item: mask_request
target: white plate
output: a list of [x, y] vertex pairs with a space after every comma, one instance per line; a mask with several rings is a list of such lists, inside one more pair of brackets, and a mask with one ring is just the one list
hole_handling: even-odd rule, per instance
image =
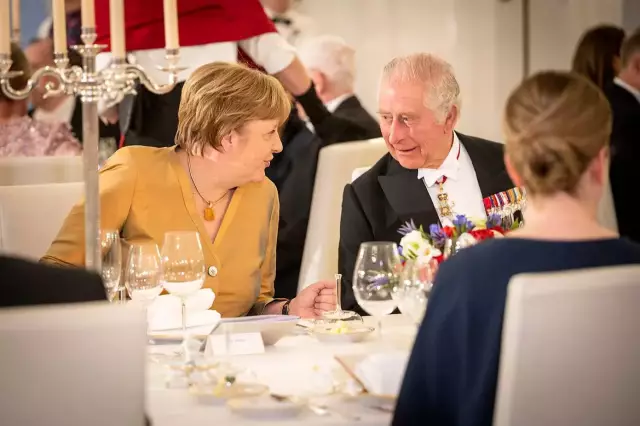
[[302, 401], [288, 400], [279, 401], [267, 396], [254, 397], [235, 399], [228, 399], [227, 405], [231, 411], [244, 417], [262, 420], [276, 420], [297, 417], [305, 409], [305, 405]]
[[197, 386], [193, 386], [189, 389], [189, 393], [198, 400], [198, 402], [202, 404], [213, 405], [225, 403], [227, 400], [261, 396], [267, 392], [268, 392], [268, 387], [262, 384], [246, 383], [236, 383], [229, 387], [212, 385]]
[[355, 343], [360, 342], [367, 338], [375, 329], [374, 327], [359, 326], [351, 328], [347, 331], [340, 333], [336, 333], [332, 331], [332, 327], [315, 327], [312, 333], [319, 341], [327, 343]]

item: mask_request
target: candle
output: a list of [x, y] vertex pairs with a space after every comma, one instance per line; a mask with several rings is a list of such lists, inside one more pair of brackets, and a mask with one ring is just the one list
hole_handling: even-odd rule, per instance
[[20, 43], [21, 30], [21, 26], [20, 19], [21, 21], [20, 10], [20, 0], [12, 0], [11, 3], [12, 30], [12, 38], [16, 43]]
[[52, 10], [54, 38], [54, 52], [59, 53], [66, 54], [67, 52], [66, 18], [65, 8], [65, 4], [64, 0], [53, 0], [52, 5]]
[[81, 5], [81, 23], [83, 28], [95, 28], [95, 13], [94, 0], [82, 0]]
[[9, 8], [9, 0], [0, 0], [0, 54], [6, 54], [10, 55], [11, 51], [10, 43], [11, 35], [10, 31]]
[[164, 15], [165, 37], [165, 49], [179, 49], [178, 17], [177, 14], [177, 0], [164, 0]]
[[111, 50], [113, 58], [124, 59], [125, 57], [124, 18], [124, 0], [110, 0], [110, 36]]

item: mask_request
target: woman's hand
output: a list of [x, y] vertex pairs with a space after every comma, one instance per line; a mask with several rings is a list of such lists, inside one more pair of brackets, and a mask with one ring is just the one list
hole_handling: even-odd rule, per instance
[[309, 286], [300, 292], [297, 297], [291, 300], [289, 307], [289, 314], [299, 316], [302, 318], [314, 318], [322, 316], [322, 312], [331, 311], [336, 308], [336, 285], [334, 281], [320, 281]]

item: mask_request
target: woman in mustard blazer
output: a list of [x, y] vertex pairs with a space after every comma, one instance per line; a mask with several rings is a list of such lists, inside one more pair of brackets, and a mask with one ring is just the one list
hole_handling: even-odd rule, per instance
[[[328, 282], [317, 283], [307, 288], [291, 301], [274, 299], [275, 259], [279, 212], [278, 194], [273, 183], [265, 178], [265, 169], [275, 154], [282, 150], [278, 129], [289, 115], [290, 102], [285, 91], [275, 78], [237, 64], [213, 63], [202, 66], [193, 73], [184, 85], [179, 110], [176, 146], [168, 148], [133, 146], [118, 150], [100, 171], [101, 229], [119, 229], [124, 240], [130, 242], [151, 241], [161, 246], [166, 231], [199, 231], [205, 259], [207, 275], [204, 286], [212, 289], [216, 295], [213, 307], [225, 317], [262, 314], [289, 314], [311, 318], [335, 307], [335, 284]], [[81, 266], [84, 261], [84, 201], [72, 209], [56, 239], [42, 260], [51, 263]]]

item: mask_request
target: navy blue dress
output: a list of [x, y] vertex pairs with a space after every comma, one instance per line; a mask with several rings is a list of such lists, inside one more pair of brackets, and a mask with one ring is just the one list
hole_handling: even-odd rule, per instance
[[640, 245], [625, 239], [607, 239], [576, 242], [558, 242], [513, 238], [506, 238], [486, 241], [477, 246], [463, 250], [444, 263], [438, 272], [424, 321], [420, 327], [408, 365], [397, 404], [393, 425], [492, 426], [497, 383], [503, 316], [505, 306], [508, 282], [513, 275], [526, 272], [545, 272], [627, 264], [640, 264]]

